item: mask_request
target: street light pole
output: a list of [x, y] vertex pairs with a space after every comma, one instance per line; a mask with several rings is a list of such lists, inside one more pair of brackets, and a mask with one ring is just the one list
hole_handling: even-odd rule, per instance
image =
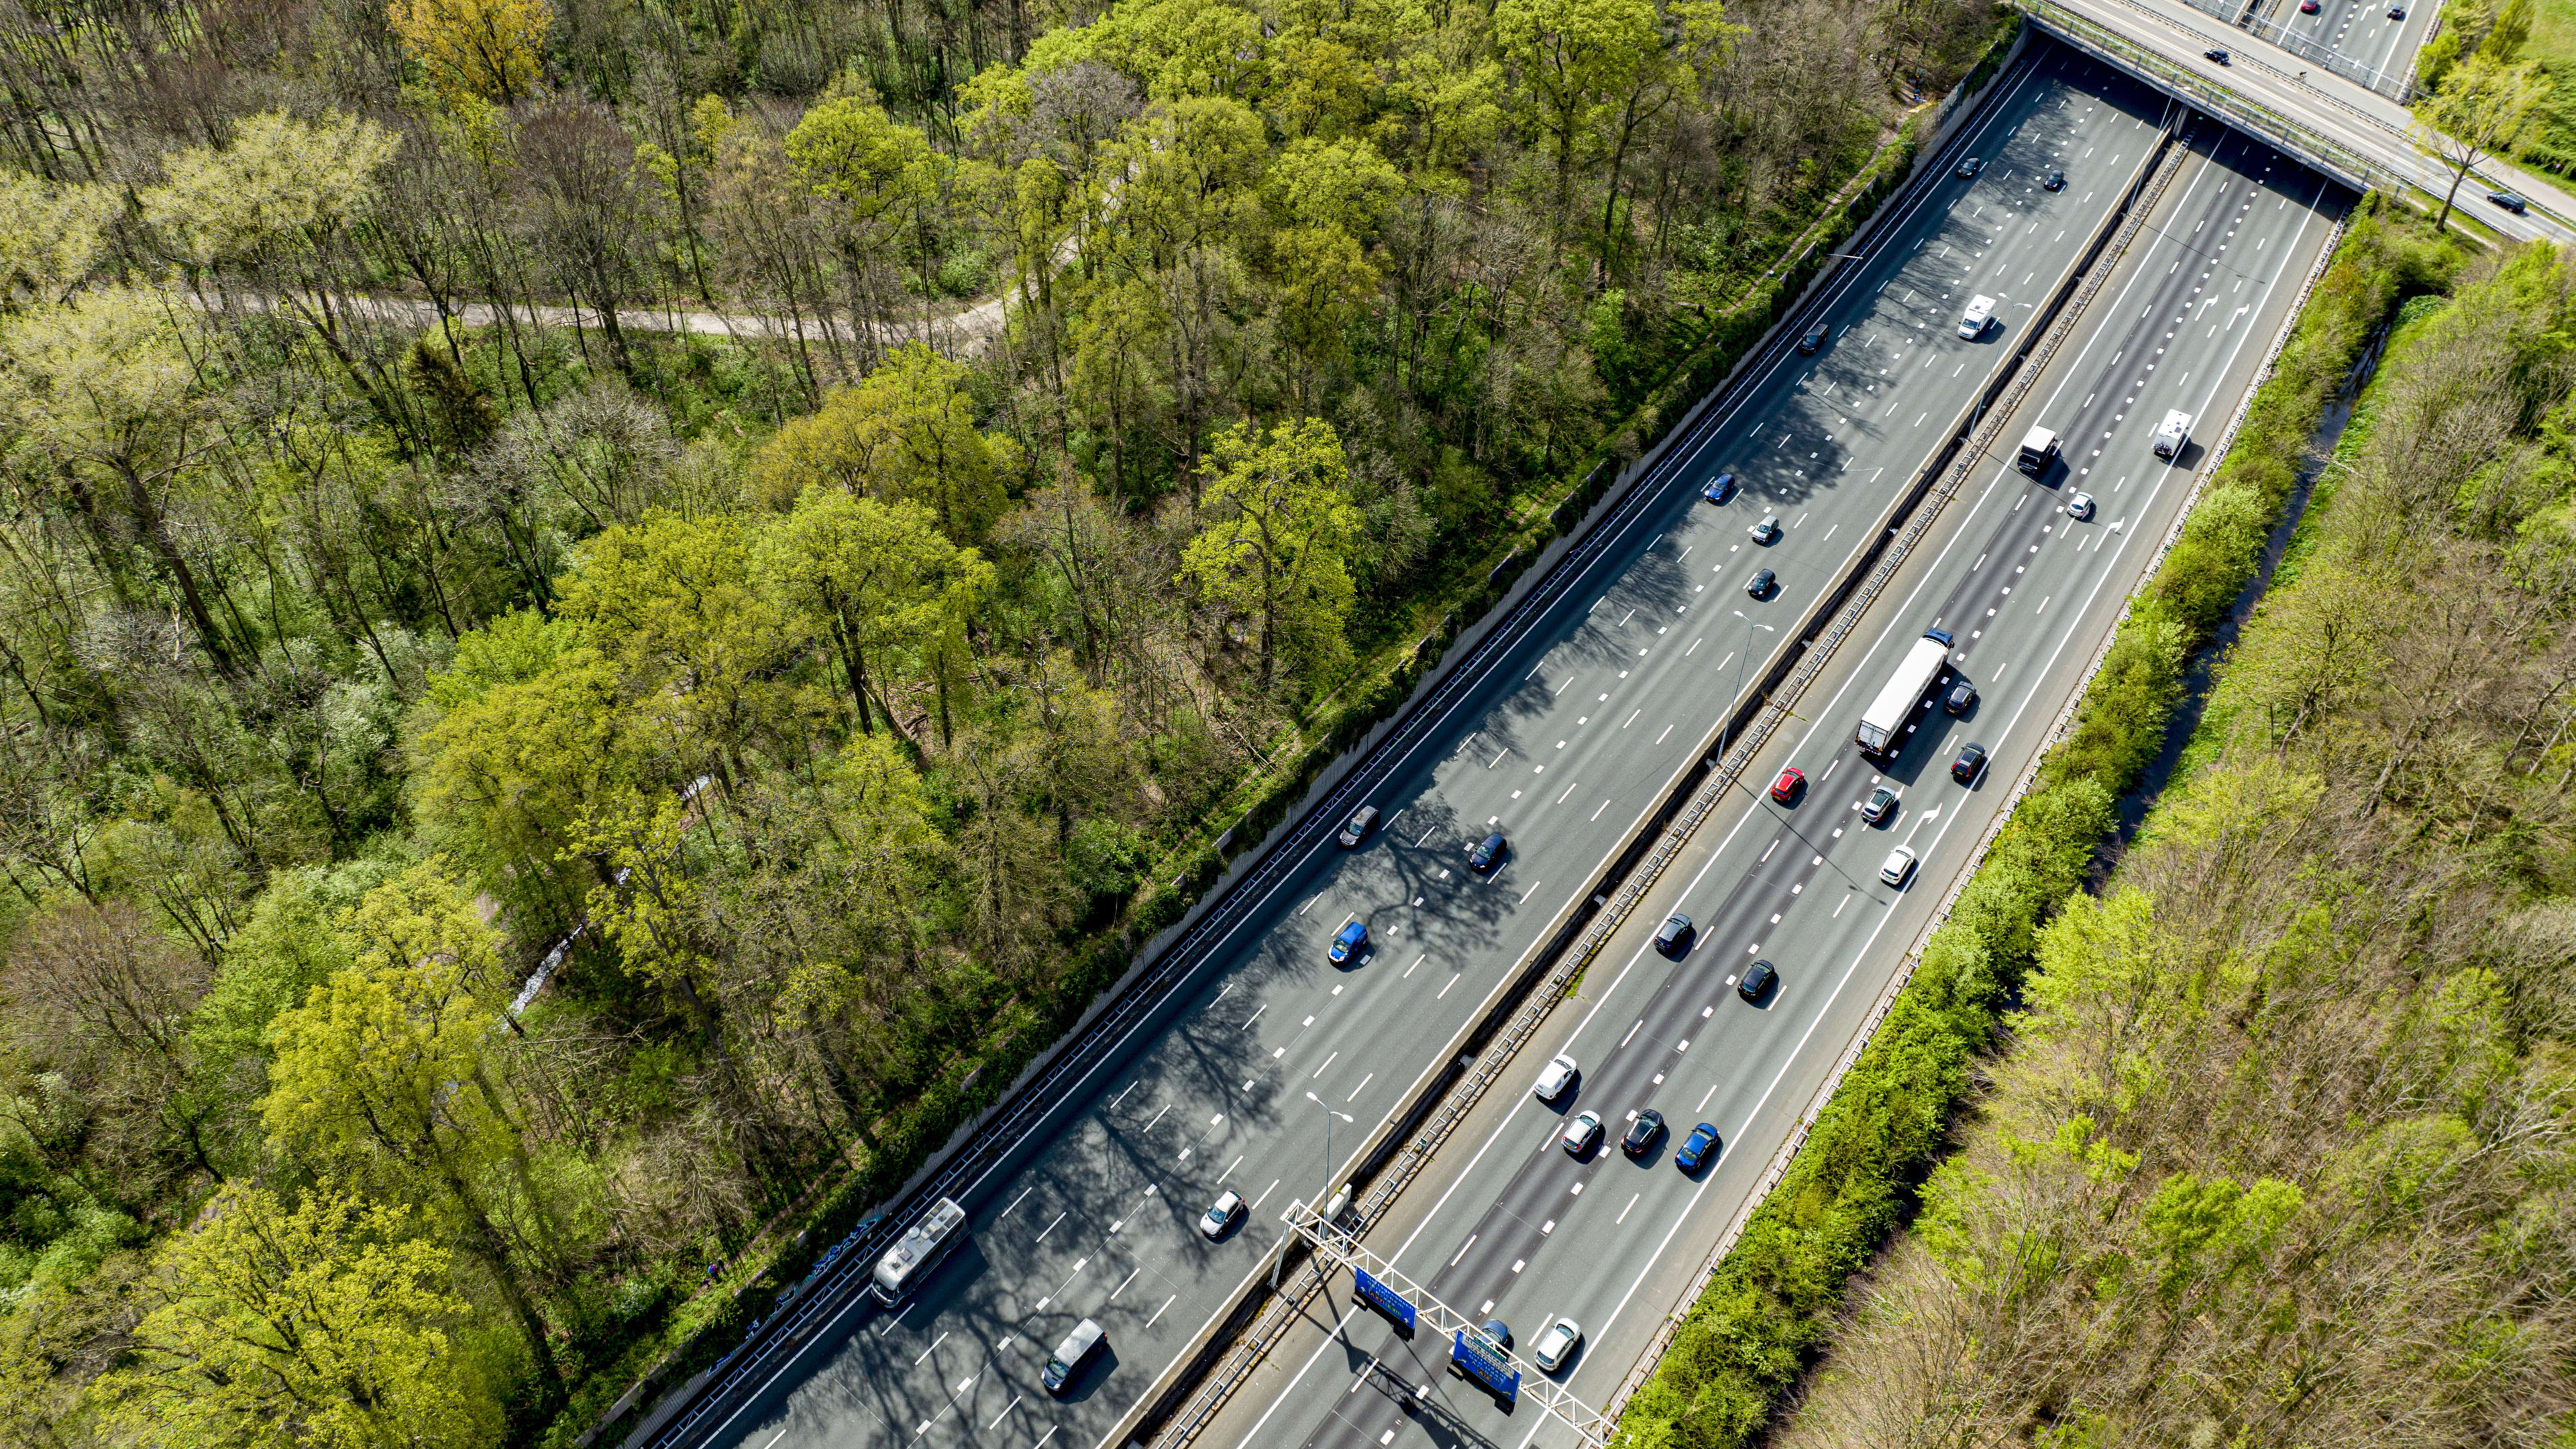
[[[1742, 674], [1752, 646], [1750, 636], [1752, 630], [1757, 629], [1777, 633], [1773, 626], [1752, 621], [1741, 609], [1733, 610], [1737, 618], [1745, 619], [1749, 626], [1746, 645], [1738, 659], [1737, 689], [1730, 695], [1731, 708], [1733, 697], [1740, 695]], [[1721, 764], [1727, 752], [1728, 731], [1731, 727], [1732, 713], [1730, 707], [1730, 713], [1721, 719], [1721, 734], [1717, 759]]]
[[[1318, 1196], [1311, 1205], [1320, 1222], [1328, 1205], [1326, 1200], [1331, 1190], [1332, 1160], [1330, 1150], [1331, 1121], [1336, 1117], [1346, 1123], [1355, 1123], [1355, 1118], [1333, 1109], [1309, 1089], [1305, 1094], [1306, 1098], [1320, 1107], [1326, 1113], [1322, 1179]], [[1270, 1286], [1274, 1291], [1278, 1288], [1291, 1235], [1283, 1234], [1273, 1266]], [[1320, 1227], [1317, 1236], [1320, 1243]]]

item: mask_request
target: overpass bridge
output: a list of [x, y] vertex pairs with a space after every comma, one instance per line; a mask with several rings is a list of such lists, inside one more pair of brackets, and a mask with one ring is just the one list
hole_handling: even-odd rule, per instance
[[[2357, 189], [2379, 191], [2436, 206], [2450, 186], [2450, 168], [2414, 139], [2411, 113], [2393, 96], [2407, 90], [2402, 78], [2353, 66], [2333, 68], [2262, 38], [2277, 27], [2245, 28], [2181, 0], [2023, 0], [2023, 11], [2037, 28]], [[2461, 204], [2477, 222], [2510, 240], [2576, 241], [2576, 196], [2517, 168], [2492, 160], [2475, 168], [2460, 189]], [[2486, 203], [2490, 190], [2511, 190], [2528, 199], [2529, 214], [2517, 215]], [[2213, 47], [2230, 53], [2224, 66], [2205, 57]]]

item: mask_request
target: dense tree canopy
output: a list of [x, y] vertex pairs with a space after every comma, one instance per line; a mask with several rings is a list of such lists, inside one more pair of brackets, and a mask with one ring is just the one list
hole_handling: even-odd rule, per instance
[[1896, 136], [1913, 85], [1944, 89], [1996, 34], [1984, 0], [1521, 0], [1427, 7], [1411, 0], [628, 4], [591, 0], [221, 0], [186, 8], [0, 4], [0, 895], [0, 1446], [567, 1443], [642, 1372], [746, 1302], [701, 1280], [787, 1209], [853, 1211], [1070, 1022], [1215, 869], [1218, 838], [1250, 818], [1601, 454], [1627, 452], [1725, 316], [1770, 306], [1770, 269]]

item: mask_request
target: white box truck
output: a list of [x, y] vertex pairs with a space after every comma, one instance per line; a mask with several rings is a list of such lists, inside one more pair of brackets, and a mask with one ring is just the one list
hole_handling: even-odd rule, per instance
[[1964, 311], [1957, 333], [1960, 337], [1972, 340], [1982, 337], [1993, 316], [1996, 299], [1981, 294], [1974, 296]]
[[1915, 641], [1893, 675], [1863, 716], [1854, 734], [1855, 743], [1867, 754], [1882, 758], [1891, 757], [1901, 750], [1912, 715], [1942, 672], [1954, 638], [1949, 632], [1931, 628]]
[[2060, 442], [2056, 434], [2044, 427], [2034, 426], [2021, 443], [2016, 460], [2019, 470], [2034, 476], [2044, 472], [2059, 450]]
[[2171, 461], [2181, 453], [2186, 444], [2192, 417], [2180, 411], [2169, 411], [2153, 434], [2153, 448], [2156, 458]]

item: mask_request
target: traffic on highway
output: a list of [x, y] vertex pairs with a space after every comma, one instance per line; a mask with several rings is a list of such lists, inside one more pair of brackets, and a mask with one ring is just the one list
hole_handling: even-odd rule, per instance
[[[1564, 1383], [1588, 1404], [1606, 1404], [1666, 1313], [1685, 1302], [1721, 1232], [1957, 874], [2210, 458], [2196, 437], [2160, 459], [2155, 443], [2170, 414], [2224, 418], [2245, 391], [2349, 196], [2266, 149], [2203, 122], [2185, 131], [2163, 199], [2000, 438], [2052, 435], [2036, 469], [2006, 445], [1941, 521], [1944, 538], [1883, 597], [1861, 649], [1808, 692], [1799, 725], [1756, 758], [1732, 811], [1703, 825], [1700, 857], [1680, 864], [1599, 959], [1564, 1025], [1532, 1042], [1534, 1089], [1494, 1105], [1485, 1132], [1460, 1136], [1414, 1191], [1428, 1200], [1374, 1246], [1490, 1337], [1551, 1346], [1557, 1368], [1520, 1353], [1515, 1368]], [[1528, 1412], [1508, 1418], [1486, 1388], [1449, 1375], [1450, 1344], [1403, 1337], [1336, 1301], [1334, 1333], [1309, 1340], [1229, 1422], [1225, 1444], [1576, 1443], [1568, 1426]], [[1872, 721], [1891, 690], [1908, 722]]]
[[[729, 1446], [1098, 1443], [1272, 1250], [1286, 1203], [1328, 1195], [1355, 1147], [1405, 1101], [1442, 1043], [1475, 1016], [1549, 926], [1578, 901], [1782, 638], [1808, 613], [1985, 387], [2042, 300], [2131, 184], [2166, 121], [2162, 99], [2047, 41], [2036, 42], [1823, 293], [1813, 353], [1799, 350], [1803, 320], [1756, 362], [1750, 384], [1682, 439], [1552, 608], [1529, 622], [1396, 758], [1371, 763], [1370, 818], [1316, 844], [1252, 903], [1158, 1020], [1084, 1082], [1004, 1164], [954, 1192], [963, 1231], [894, 1291], [852, 1297], [810, 1341], [699, 1428], [692, 1442]], [[1820, 967], [1803, 952], [1779, 954], [1779, 983], [1755, 1002], [1734, 998], [1697, 1061], [1768, 1060], [1737, 1037], [1813, 1001]], [[1691, 1107], [1667, 1106], [1674, 1130], [1642, 1150], [1659, 1162], [1704, 1114], [1739, 1105], [1737, 1081]], [[1740, 901], [1711, 909], [1704, 943], [1750, 935], [1759, 957], [1765, 936]], [[1818, 758], [1807, 816], [1854, 786], [1858, 765]], [[1822, 897], [1843, 856], [1819, 846], [1786, 898]], [[1985, 685], [1994, 648], [1970, 639], [1959, 664]], [[1909, 801], [1889, 828], [1901, 839], [1933, 818]], [[1991, 320], [1966, 337], [1959, 324], [1974, 298], [1991, 298]], [[1564, 1361], [1578, 1374], [1591, 1351], [1569, 1342]], [[1587, 1062], [1586, 1103], [1603, 1072]]]

